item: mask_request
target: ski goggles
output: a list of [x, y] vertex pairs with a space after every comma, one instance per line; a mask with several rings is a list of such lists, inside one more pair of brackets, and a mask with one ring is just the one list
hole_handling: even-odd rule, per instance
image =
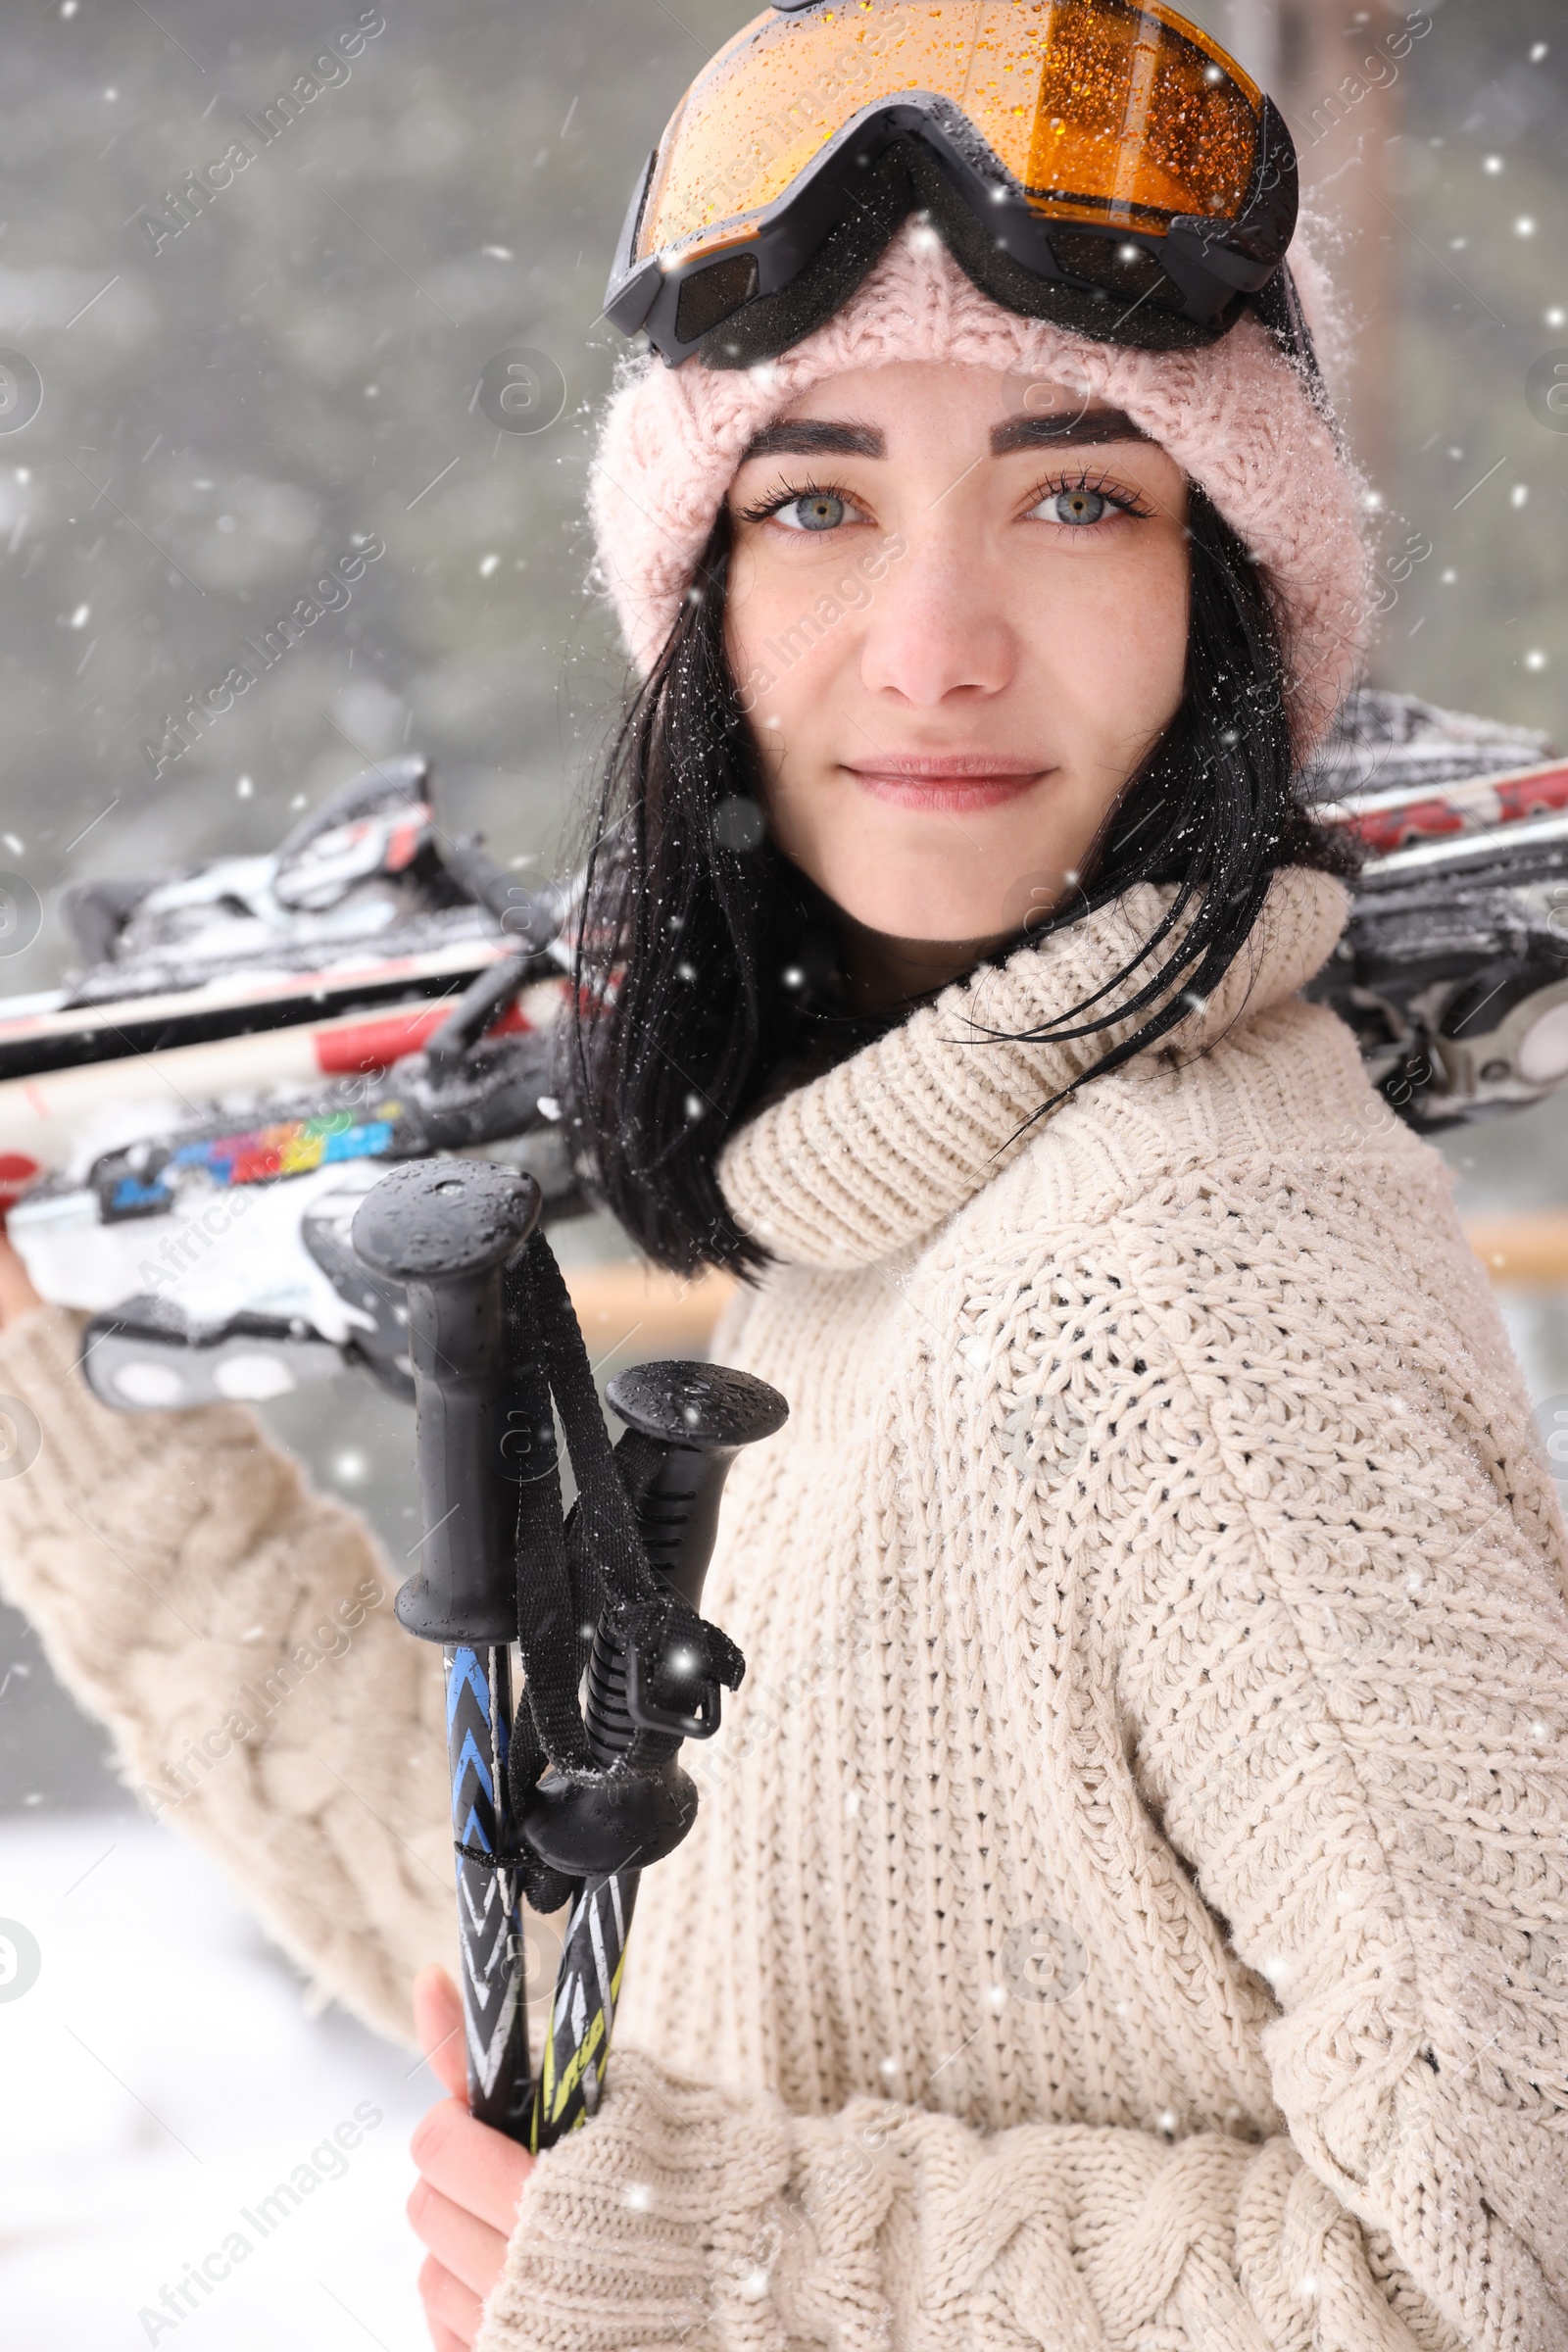
[[1305, 341], [1284, 259], [1296, 222], [1298, 189], [1295, 147], [1277, 108], [1204, 31], [1154, 0], [782, 0], [732, 38], [688, 91], [639, 179], [618, 246], [605, 312], [627, 334], [641, 329], [671, 366], [699, 352], [709, 367], [741, 368], [779, 354], [833, 315], [911, 212], [929, 217], [972, 280], [1007, 309], [1105, 340], [1161, 350], [1213, 342], [1250, 305], [1298, 352]]

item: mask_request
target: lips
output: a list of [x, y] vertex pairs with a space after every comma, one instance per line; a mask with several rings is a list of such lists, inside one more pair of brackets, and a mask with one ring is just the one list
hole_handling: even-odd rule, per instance
[[1017, 799], [1049, 771], [1036, 762], [1009, 760], [994, 755], [949, 753], [928, 755], [879, 756], [874, 762], [846, 763], [848, 773], [873, 798], [904, 808], [953, 812], [976, 811]]

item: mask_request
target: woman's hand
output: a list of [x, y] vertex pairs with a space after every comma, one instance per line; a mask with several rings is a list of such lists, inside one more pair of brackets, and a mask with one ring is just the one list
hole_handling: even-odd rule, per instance
[[511, 2138], [472, 2119], [467, 2110], [464, 2023], [458, 1990], [444, 1970], [435, 1965], [420, 1972], [414, 1988], [416, 2025], [428, 2064], [452, 2095], [429, 2110], [414, 2132], [410, 2148], [421, 2176], [406, 2208], [415, 2231], [429, 2250], [419, 2276], [419, 2289], [436, 2352], [468, 2352], [477, 2335], [484, 2301], [499, 2280], [521, 2190], [534, 2160]]
[[32, 1285], [22, 1260], [0, 1227], [0, 1327], [7, 1325], [19, 1316], [43, 1303]]

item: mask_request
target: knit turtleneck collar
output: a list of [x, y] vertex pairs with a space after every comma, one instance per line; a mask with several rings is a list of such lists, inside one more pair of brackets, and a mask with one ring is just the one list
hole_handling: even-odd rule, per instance
[[[949, 989], [895, 1030], [758, 1115], [728, 1145], [719, 1167], [724, 1194], [738, 1221], [782, 1261], [827, 1269], [857, 1267], [897, 1253], [921, 1241], [994, 1178], [1042, 1129], [1020, 1127], [1137, 1022], [1067, 1043], [1013, 1043], [1011, 1034], [1060, 1023], [1114, 976], [1153, 928], [1171, 894], [1145, 884], [1048, 940]], [[1343, 928], [1348, 905], [1345, 886], [1325, 874], [1298, 868], [1276, 874], [1260, 918], [1220, 988], [1153, 1050], [1192, 1054], [1233, 1024], [1295, 994], [1322, 966]]]

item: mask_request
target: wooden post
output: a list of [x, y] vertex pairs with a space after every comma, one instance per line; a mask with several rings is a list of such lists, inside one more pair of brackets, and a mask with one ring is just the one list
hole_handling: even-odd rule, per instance
[[1388, 146], [1401, 129], [1404, 88], [1420, 58], [1420, 43], [1408, 41], [1406, 8], [1373, 0], [1358, 8], [1352, 0], [1208, 0], [1191, 12], [1224, 42], [1282, 109], [1298, 146], [1304, 214], [1328, 217], [1333, 238], [1324, 251], [1354, 342], [1348, 370], [1332, 385], [1353, 451], [1376, 487], [1387, 479], [1394, 443], [1395, 369], [1402, 232], [1395, 216], [1402, 210]]

